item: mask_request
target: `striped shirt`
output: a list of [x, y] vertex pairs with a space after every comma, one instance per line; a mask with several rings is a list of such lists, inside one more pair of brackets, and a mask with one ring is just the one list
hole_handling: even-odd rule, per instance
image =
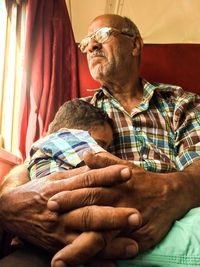
[[31, 180], [32, 179], [43, 177], [54, 172], [63, 171], [74, 168], [80, 165], [83, 161], [82, 154], [86, 151], [93, 151], [97, 153], [105, 150], [97, 144], [87, 131], [72, 129], [63, 129], [59, 131], [51, 134], [37, 141], [31, 146], [29, 162], [28, 168]]
[[140, 104], [132, 110], [130, 115], [109, 92], [106, 88], [100, 88], [94, 96], [85, 98], [86, 101], [89, 101], [96, 106], [105, 110], [114, 122], [114, 136], [113, 143], [109, 151], [113, 154], [119, 157], [130, 161], [146, 170], [154, 172], [170, 172], [178, 170], [180, 171], [192, 163], [195, 159], [200, 158], [200, 97], [193, 93], [186, 92], [180, 87], [172, 85], [157, 83], [151, 84], [143, 79], [143, 98]]

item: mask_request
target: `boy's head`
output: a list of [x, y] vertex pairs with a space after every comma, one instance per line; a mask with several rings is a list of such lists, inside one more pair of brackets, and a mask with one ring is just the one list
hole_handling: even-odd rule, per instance
[[75, 129], [85, 130], [89, 132], [91, 136], [95, 139], [98, 144], [106, 150], [111, 143], [113, 138], [113, 131], [112, 133], [113, 124], [112, 120], [108, 117], [107, 113], [100, 109], [85, 101], [78, 99], [65, 102], [59, 109], [55, 116], [54, 120], [49, 125], [48, 133], [52, 133], [57, 131], [62, 128]]

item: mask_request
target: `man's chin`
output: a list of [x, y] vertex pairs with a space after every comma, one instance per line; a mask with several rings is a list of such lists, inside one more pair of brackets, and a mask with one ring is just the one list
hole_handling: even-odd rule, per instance
[[94, 79], [98, 81], [100, 77], [102, 77], [101, 65], [99, 64], [95, 64], [93, 65], [93, 64], [89, 66], [91, 67], [89, 67], [91, 75], [93, 78]]
[[90, 64], [88, 65], [95, 66], [97, 64], [106, 64], [102, 62], [104, 62], [106, 58], [102, 56], [96, 56], [91, 58], [90, 58], [88, 62]]

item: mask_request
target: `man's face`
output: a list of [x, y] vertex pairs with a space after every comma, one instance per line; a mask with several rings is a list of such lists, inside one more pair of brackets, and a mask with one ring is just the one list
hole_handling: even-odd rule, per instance
[[[131, 53], [132, 51], [132, 39], [129, 37], [118, 32], [113, 32], [108, 39], [103, 43], [98, 43], [96, 40], [92, 39], [90, 41], [87, 48], [87, 57], [89, 69], [91, 74], [94, 79], [104, 83], [104, 81], [109, 81], [116, 77], [119, 78], [119, 75], [122, 71], [124, 76], [125, 69], [127, 69], [131, 63], [132, 57]], [[123, 22], [118, 19], [111, 17], [107, 16], [103, 17], [103, 16], [93, 21], [89, 28], [88, 35], [95, 33], [99, 29], [103, 27], [111, 27], [117, 29], [121, 32]]]
[[91, 136], [92, 137], [93, 137], [98, 144], [99, 145], [106, 150], [109, 146], [111, 143], [113, 139], [113, 132], [110, 125], [107, 123], [102, 124], [104, 125], [97, 125], [93, 127], [92, 128], [89, 132]]

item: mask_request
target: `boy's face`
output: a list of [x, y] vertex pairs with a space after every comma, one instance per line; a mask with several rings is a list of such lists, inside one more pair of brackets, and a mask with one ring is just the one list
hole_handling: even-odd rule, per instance
[[89, 131], [90, 134], [92, 138], [96, 139], [95, 140], [98, 144], [99, 145], [106, 150], [108, 150], [107, 149], [111, 143], [113, 139], [113, 132], [111, 126], [107, 123], [102, 124], [104, 125], [97, 125], [93, 127]]

